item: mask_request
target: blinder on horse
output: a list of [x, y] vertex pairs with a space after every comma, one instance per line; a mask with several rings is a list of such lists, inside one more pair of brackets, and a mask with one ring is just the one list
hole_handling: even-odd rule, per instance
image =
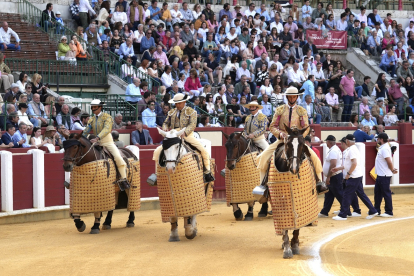
[[[179, 162], [179, 157], [182, 145], [182, 139], [178, 137], [174, 137], [172, 138], [164, 138], [162, 146], [163, 149], [161, 153], [160, 154], [159, 163], [161, 167], [165, 167], [167, 162], [172, 162], [176, 164]], [[175, 160], [163, 160], [165, 157], [164, 151], [170, 148], [172, 146], [177, 144], [179, 144], [179, 148], [177, 154], [177, 156]]]
[[79, 140], [66, 140], [64, 141], [63, 142], [63, 148], [66, 150], [76, 145], [76, 146], [80, 146], [85, 147], [84, 144], [83, 146]]

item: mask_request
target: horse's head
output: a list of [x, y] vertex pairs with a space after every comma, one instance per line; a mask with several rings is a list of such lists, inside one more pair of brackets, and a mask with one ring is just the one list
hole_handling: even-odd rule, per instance
[[231, 170], [235, 169], [236, 168], [236, 164], [238, 160], [245, 152], [248, 144], [246, 140], [242, 137], [242, 132], [235, 132], [230, 135], [223, 133], [223, 134], [227, 140], [226, 144], [225, 145], [227, 152], [227, 168]]
[[285, 125], [285, 128], [288, 134], [288, 137], [285, 146], [285, 151], [288, 165], [290, 173], [297, 174], [299, 171], [300, 166], [303, 159], [304, 153], [305, 141], [303, 135], [308, 127], [304, 128], [305, 129], [300, 130], [294, 126], [292, 129]]
[[164, 137], [162, 146], [164, 151], [164, 153], [166, 160], [166, 169], [170, 175], [175, 172], [176, 166], [181, 155], [181, 151], [185, 148], [182, 147], [182, 141], [180, 137], [185, 131], [186, 127], [179, 131], [174, 130], [174, 129], [167, 132], [157, 127], [159, 133]]
[[65, 150], [63, 167], [66, 172], [70, 172], [72, 171], [74, 166], [77, 165], [81, 165], [77, 163], [82, 160], [82, 155], [83, 157], [85, 151], [87, 151], [90, 147], [91, 146], [90, 142], [86, 138], [82, 138], [82, 134], [81, 133], [77, 133], [75, 134], [71, 134], [67, 140], [63, 142], [63, 146]]

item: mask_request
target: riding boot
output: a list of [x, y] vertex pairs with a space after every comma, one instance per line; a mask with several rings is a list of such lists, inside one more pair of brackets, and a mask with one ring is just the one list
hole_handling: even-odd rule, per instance
[[207, 173], [205, 173], [204, 176], [204, 183], [208, 183], [214, 181], [215, 179], [213, 175], [212, 176], [211, 172]]
[[125, 189], [129, 189], [130, 188], [130, 184], [128, 183], [127, 179], [121, 179], [117, 181], [118, 185], [120, 189], [120, 191], [125, 191]]

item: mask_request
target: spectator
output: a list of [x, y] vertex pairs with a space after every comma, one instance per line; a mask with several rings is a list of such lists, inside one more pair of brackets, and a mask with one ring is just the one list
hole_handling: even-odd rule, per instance
[[210, 52], [208, 56], [208, 61], [207, 59], [204, 63], [204, 69], [207, 73], [209, 77], [212, 84], [215, 84], [214, 77], [216, 77], [218, 78], [218, 85], [216, 82], [215, 86], [221, 86], [222, 73], [222, 69], [219, 65], [216, 58], [214, 56], [213, 52]]
[[235, 96], [234, 96], [231, 101], [231, 104], [228, 104], [226, 107], [229, 114], [229, 115], [233, 115], [237, 117], [234, 118], [234, 121], [238, 124], [242, 123], [241, 122], [241, 119], [242, 115], [240, 110], [240, 106], [237, 104], [238, 100], [239, 99]]
[[299, 70], [299, 64], [294, 62], [293, 69], [288, 71], [288, 84], [289, 86], [293, 86], [299, 89], [300, 87], [301, 89], [302, 85], [306, 80], [301, 70]]
[[[67, 140], [65, 139], [68, 139], [69, 135], [70, 134], [68, 129], [63, 125], [58, 125], [57, 133], [55, 141], [56, 143], [56, 145], [61, 146], [59, 147], [63, 148], [63, 142]], [[47, 133], [47, 131], [49, 127], [49, 125], [46, 130]], [[51, 131], [52, 131], [55, 129], [53, 128]], [[46, 137], [46, 134], [45, 135]]]
[[119, 132], [115, 130], [114, 129], [111, 133], [113, 139], [115, 144], [117, 147], [118, 148], [124, 148], [125, 146], [124, 142], [119, 140]]
[[140, 86], [141, 82], [139, 78], [134, 78], [131, 84], [128, 85], [126, 90], [125, 95], [126, 95], [125, 100], [130, 103], [130, 104], [135, 106], [138, 102], [140, 100], [141, 96]]
[[153, 100], [149, 100], [147, 104], [147, 108], [142, 112], [142, 123], [148, 127], [156, 127], [156, 118], [157, 114], [155, 112], [155, 103]]
[[378, 10], [375, 8], [374, 8], [372, 13], [368, 15], [368, 26], [375, 28], [375, 25], [378, 21], [378, 23], [382, 24], [383, 22], [380, 16], [379, 14], [378, 16]]
[[131, 123], [130, 121], [126, 122], [123, 122], [123, 115], [119, 113], [114, 116], [114, 122], [112, 128], [113, 129], [117, 130], [118, 129], [126, 129], [127, 126], [131, 125]]
[[59, 44], [58, 45], [58, 58], [61, 60], [65, 60], [66, 54], [67, 52], [71, 51], [70, 47], [67, 43], [67, 38], [66, 36], [62, 36]]
[[[119, 22], [123, 25], [121, 26], [123, 26], [128, 23], [128, 18], [126, 13], [126, 9], [123, 9], [121, 5], [116, 5], [115, 7], [115, 11], [112, 15], [111, 21], [114, 25]], [[126, 3], [125, 1], [124, 3]]]
[[[141, 61], [147, 60], [151, 62], [157, 61], [157, 59], [153, 57], [156, 50], [156, 48], [155, 46], [151, 46], [148, 50], [144, 51], [143, 55], [142, 53]], [[163, 63], [160, 59], [158, 62]]]
[[262, 113], [268, 117], [268, 120], [271, 120], [272, 118], [273, 113], [272, 110], [273, 110], [272, 105], [269, 101], [269, 96], [266, 94], [265, 93], [262, 97], [262, 100], [261, 105], [263, 106]]
[[85, 113], [83, 113], [80, 117], [80, 119], [73, 122], [71, 130], [84, 130], [84, 129], [88, 122], [90, 118], [89, 114]]
[[316, 101], [315, 100], [315, 89], [314, 82], [315, 80], [314, 75], [309, 75], [308, 78], [308, 80], [304, 82], [304, 83], [301, 90], [304, 90], [303, 95], [303, 100], [304, 102], [307, 95], [311, 96], [312, 102]]
[[359, 123], [358, 128], [353, 134], [355, 138], [355, 142], [366, 142], [374, 139], [374, 134], [370, 135], [363, 131], [364, 125], [360, 124]]
[[[29, 130], [33, 128], [38, 126], [38, 121], [35, 119], [29, 119], [29, 117], [26, 112], [28, 108], [28, 105], [25, 103], [19, 103], [18, 107], [18, 111], [17, 114], [19, 119], [18, 122], [19, 124], [23, 122], [24, 123], [26, 124]], [[31, 122], [32, 120], [33, 122], [33, 123]], [[35, 124], [37, 125], [34, 125]]]
[[29, 145], [29, 141], [27, 137], [27, 125], [24, 123], [20, 123], [18, 128], [19, 128], [14, 134], [12, 137], [13, 142], [16, 146], [16, 144], [20, 145], [17, 147], [28, 148], [32, 147], [33, 146]]
[[92, 8], [87, 0], [79, 0], [79, 16], [82, 27], [85, 29], [88, 27], [88, 13], [90, 13], [94, 16], [96, 16], [96, 13]]
[[[28, 114], [30, 117], [32, 120], [32, 118], [38, 120], [37, 126], [44, 125], [48, 125], [47, 118], [48, 120], [46, 113], [45, 115], [45, 110], [44, 106], [40, 101], [40, 95], [38, 94], [34, 94], [33, 96], [33, 100], [29, 104]], [[36, 124], [31, 120], [33, 124], [34, 125]]]
[[71, 5], [70, 6], [71, 15], [73, 20], [76, 22], [77, 26], [81, 26], [81, 21], [79, 15], [79, 0], [74, 0], [73, 4]]
[[126, 57], [130, 57], [132, 61], [132, 65], [135, 66], [137, 61], [137, 57], [135, 56], [132, 44], [132, 40], [131, 38], [127, 38], [125, 42], [121, 44], [118, 54], [119, 54], [120, 58], [126, 60]]
[[377, 100], [381, 98], [381, 99], [385, 100], [385, 98], [387, 91], [386, 87], [386, 83], [385, 79], [386, 79], [385, 73], [380, 73], [378, 76], [377, 81], [375, 85], [376, 97]]
[[371, 36], [368, 37], [367, 44], [368, 50], [371, 55], [378, 56], [382, 51], [381, 44], [381, 40], [379, 36], [378, 35], [377, 31], [372, 31]]
[[56, 20], [56, 18], [53, 11], [53, 5], [52, 3], [48, 3], [46, 6], [46, 9], [42, 12], [41, 17], [40, 26], [44, 29], [47, 34], [48, 30], [48, 29], [53, 27], [54, 23], [52, 20]]
[[305, 21], [307, 17], [311, 17], [312, 13], [312, 8], [310, 6], [309, 0], [306, 0], [303, 6], [302, 7], [302, 20]]
[[143, 52], [147, 50], [152, 46], [156, 46], [154, 38], [152, 36], [153, 30], [149, 29], [146, 33], [144, 37], [142, 37], [140, 47], [140, 54], [145, 53]]
[[6, 91], [10, 88], [12, 83], [14, 83], [14, 77], [11, 72], [11, 71], [8, 66], [4, 63], [4, 57], [3, 53], [0, 53], [0, 66], [1, 78], [0, 87], [2, 81], [5, 92]]
[[343, 122], [347, 122], [349, 120], [350, 116], [353, 106], [354, 100], [354, 96], [358, 96], [355, 90], [355, 81], [353, 77], [354, 73], [355, 72], [351, 69], [350, 68], [347, 72], [346, 76], [345, 76], [341, 79], [340, 84], [339, 86], [342, 92], [342, 98], [344, 102], [344, 109], [342, 119]]
[[376, 126], [377, 122], [375, 118], [376, 117], [372, 117], [371, 114], [370, 108], [368, 104], [368, 97], [365, 97], [361, 99], [363, 100], [359, 106], [359, 113], [361, 117], [364, 116], [365, 118], [365, 114], [367, 111], [370, 115], [370, 119], [372, 119], [375, 123]]
[[170, 105], [168, 104], [166, 104], [162, 106], [162, 111], [157, 114], [156, 120], [156, 124], [161, 128], [166, 119], [170, 110]]
[[180, 11], [182, 15], [182, 19], [185, 24], [189, 24], [193, 22], [195, 19], [191, 10], [189, 9], [188, 8], [188, 3], [184, 2], [182, 4], [182, 9], [181, 7]]
[[[317, 111], [314, 109], [314, 105], [312, 101], [312, 97], [309, 95], [307, 95], [301, 105], [301, 106], [305, 108], [307, 112], [309, 120], [310, 125], [311, 123], [320, 124], [321, 120], [321, 115], [315, 112]], [[316, 121], [313, 122], [311, 121], [311, 118]]]
[[171, 85], [172, 87], [173, 81], [171, 71], [172, 71], [171, 66], [167, 65], [166, 67], [165, 65], [165, 70], [161, 77], [162, 84], [166, 87], [168, 93], [171, 89]]
[[290, 54], [295, 57], [295, 62], [299, 63], [300, 62], [303, 60], [304, 54], [303, 56], [303, 51], [302, 47], [299, 47], [300, 43], [300, 41], [298, 40], [294, 40], [293, 42], [294, 44], [295, 45], [290, 48]]
[[132, 58], [129, 56], [127, 56], [125, 60], [126, 61], [121, 67], [121, 71], [123, 80], [129, 84], [131, 84], [134, 78], [137, 78], [137, 73], [132, 65]]
[[303, 46], [303, 51], [304, 53], [308, 53], [308, 50], [311, 50], [311, 56], [315, 56], [318, 52], [318, 50], [316, 46], [316, 45], [313, 44], [313, 38], [309, 37], [307, 41], [309, 42]]
[[10, 88], [10, 90], [6, 93], [4, 94], [3, 98], [4, 102], [12, 102], [7, 99], [11, 96], [15, 98], [16, 98], [19, 92], [19, 85], [18, 85], [15, 83], [13, 83]]
[[393, 126], [398, 124], [398, 117], [395, 113], [396, 109], [396, 106], [392, 106], [389, 111], [384, 117], [384, 122], [385, 126]]
[[373, 106], [371, 111], [373, 116], [376, 118], [378, 124], [381, 125], [383, 124], [383, 119], [386, 114], [386, 109], [383, 104], [383, 100], [382, 99], [378, 99], [377, 102], [377, 104]]
[[61, 112], [61, 109], [63, 105], [65, 102], [65, 98], [63, 96], [59, 96], [56, 103], [55, 102], [55, 106], [56, 112], [57, 114]]
[[143, 124], [142, 122], [138, 120], [135, 125], [136, 125], [136, 130], [131, 133], [131, 136], [132, 144], [137, 146], [144, 145], [152, 145], [153, 143], [153, 141], [148, 130], [147, 129], [143, 129]]
[[10, 124], [14, 126], [16, 130], [17, 129], [20, 127], [18, 127], [19, 125], [18, 120], [19, 122], [19, 117], [17, 112], [14, 111], [9, 113], [8, 119], [6, 123], [6, 125]]
[[404, 61], [402, 64], [402, 66], [399, 66], [397, 70], [397, 78], [401, 78], [404, 86], [405, 82], [405, 81], [407, 77], [410, 77], [412, 81], [413, 77], [413, 75], [410, 70], [409, 67], [409, 63], [408, 61]]
[[[20, 40], [18, 34], [8, 27], [8, 23], [7, 22], [3, 22], [1, 27], [0, 30], [0, 48], [2, 51], [5, 50], [19, 51], [21, 48], [19, 44]], [[11, 45], [11, 37], [12, 35], [15, 39], [15, 43]]]
[[400, 84], [396, 83], [396, 81], [395, 79], [391, 79], [390, 84], [390, 86], [388, 90], [388, 99], [390, 104], [395, 105], [396, 105], [396, 108], [398, 108], [398, 113], [399, 115], [403, 115], [404, 114], [403, 109], [404, 109], [405, 101], [404, 97], [400, 89]]
[[41, 133], [42, 132], [41, 128], [37, 127], [35, 127], [32, 132], [32, 134], [30, 140], [30, 145], [35, 147], [38, 148], [43, 146], [47, 144], [48, 143], [48, 139], [46, 139], [42, 140]]
[[138, 101], [137, 106], [138, 104], [137, 110], [138, 108], [138, 115], [141, 117], [143, 111], [146, 109], [147, 105], [147, 104], [150, 100], [151, 95], [150, 92], [145, 92], [142, 99]]
[[61, 124], [65, 126], [67, 129], [71, 129], [72, 125], [72, 123], [69, 112], [69, 106], [65, 104], [62, 107], [61, 112], [57, 114], [56, 120], [57, 122], [57, 124]]
[[8, 145], [8, 147], [18, 148], [20, 146], [18, 143], [14, 142], [12, 138], [15, 133], [15, 128], [14, 126], [9, 124], [9, 125], [6, 126], [6, 131], [1, 137], [1, 139], [4, 145]]
[[[74, 51], [76, 58], [77, 61], [86, 61], [87, 59], [87, 55], [81, 44], [82, 43], [79, 43], [77, 39], [77, 35], [73, 35], [71, 39], [73, 40], [71, 41], [73, 46], [72, 46], [71, 50]], [[85, 0], [80, 0], [83, 1], [87, 1]]]
[[390, 72], [390, 75], [395, 78], [397, 77], [396, 72], [396, 61], [395, 57], [394, 52], [393, 50], [388, 50], [386, 54], [382, 56], [381, 62], [379, 66], [381, 69], [388, 73]]
[[361, 122], [362, 125], [365, 126], [369, 126], [371, 130], [374, 126], [378, 125], [377, 124], [376, 119], [374, 122], [375, 117], [371, 116], [370, 112], [366, 111], [364, 114], [364, 118]]

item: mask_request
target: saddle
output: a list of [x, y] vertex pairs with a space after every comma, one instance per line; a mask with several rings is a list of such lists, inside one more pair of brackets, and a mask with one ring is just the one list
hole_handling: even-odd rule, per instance
[[[114, 159], [114, 157], [106, 148], [99, 145], [94, 145], [96, 151], [103, 155], [104, 159], [107, 160], [106, 165], [107, 163], [108, 173], [108, 177], [109, 175], [110, 168], [108, 160], [112, 160], [115, 165], [116, 172], [117, 178], [118, 180], [120, 177], [119, 170], [117, 164]], [[118, 149], [127, 166], [128, 171], [130, 169], [130, 165], [128, 161], [128, 158], [134, 158], [134, 162], [135, 160], [136, 162], [137, 158], [129, 149], [125, 148], [120, 148]]]

